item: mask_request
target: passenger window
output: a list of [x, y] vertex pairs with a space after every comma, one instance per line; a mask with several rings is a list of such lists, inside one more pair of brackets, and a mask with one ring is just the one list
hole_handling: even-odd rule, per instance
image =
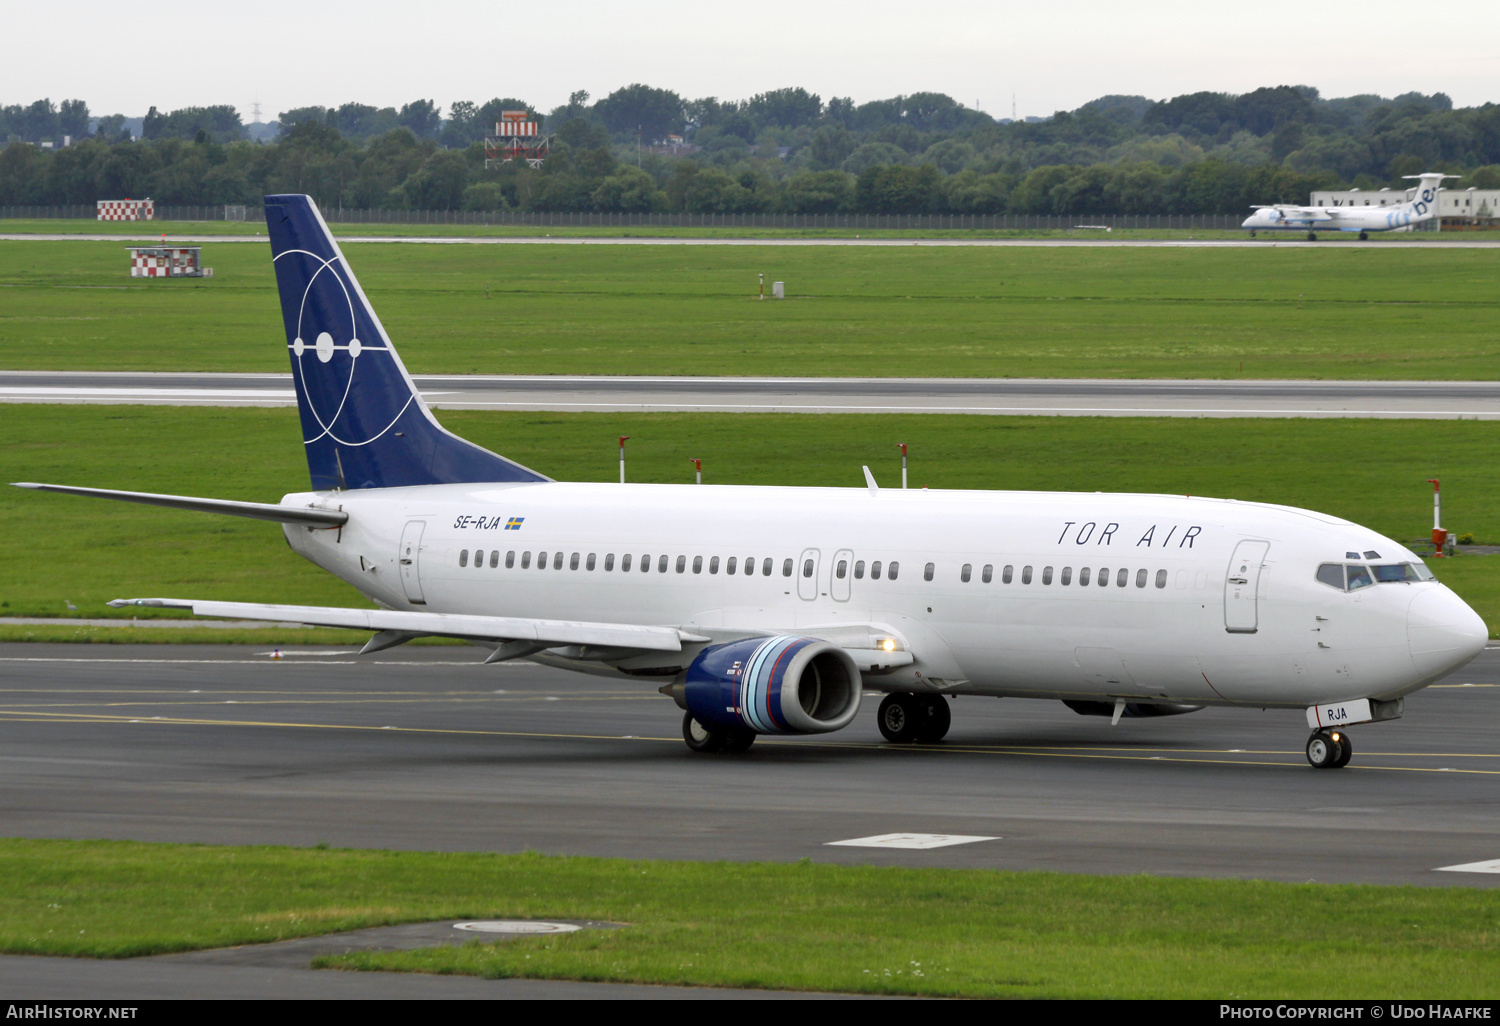
[[476, 568], [481, 568], [484, 562], [485, 552], [483, 549], [475, 551], [474, 560], [474, 564]]
[[1007, 565], [1003, 568], [1002, 575], [1002, 582], [1005, 584], [1010, 584], [1013, 580], [1014, 567], [1011, 565]]
[[[762, 576], [772, 576], [774, 559], [768, 557], [763, 560], [762, 567]], [[812, 576], [809, 573], [804, 576]], [[812, 563], [809, 560], [809, 565]]]
[[1079, 586], [1086, 586], [1090, 583], [1091, 577], [1091, 568], [1084, 567], [1079, 569]]
[[789, 557], [783, 560], [782, 575], [784, 577], [788, 577], [792, 576], [793, 568], [793, 560]]
[[1053, 573], [1053, 567], [1049, 566], [1043, 568], [1042, 579], [1042, 585], [1049, 585], [1052, 583]]
[[1356, 565], [1349, 565], [1347, 569], [1348, 590], [1352, 592], [1375, 583], [1369, 572], [1364, 566]]
[[516, 554], [514, 550], [509, 550], [506, 555], [505, 564], [506, 569], [510, 569], [514, 567]]
[[924, 572], [924, 580], [929, 581], [933, 580], [935, 570], [935, 566], [932, 562], [925, 563]]
[[1029, 565], [1023, 567], [1021, 575], [1021, 582], [1026, 585], [1031, 584], [1033, 573], [1033, 568]]
[[887, 570], [887, 579], [892, 581], [897, 579], [899, 570], [899, 562], [895, 561], [891, 561], [888, 565]]
[[468, 563], [469, 550], [465, 549], [460, 551], [459, 560], [459, 567], [466, 567]]
[[1319, 566], [1316, 573], [1316, 579], [1321, 583], [1341, 591], [1345, 590], [1345, 574], [1343, 564], [1326, 563]]
[[491, 550], [489, 558], [489, 564], [490, 568], [497, 568], [499, 561], [499, 550]]
[[[669, 559], [668, 555], [662, 554], [658, 560], [658, 572], [662, 573], [666, 573], [668, 569]], [[678, 570], [681, 571], [681, 566], [679, 565]]]
[[749, 576], [754, 574], [755, 570], [755, 557], [746, 557], [743, 564], [743, 574]]
[[1061, 572], [1060, 583], [1063, 586], [1067, 586], [1071, 583], [1072, 573], [1072, 567], [1064, 567]]
[[1145, 588], [1147, 585], [1148, 571], [1143, 568], [1137, 571], [1135, 583], [1137, 588]]
[[715, 575], [719, 572], [720, 562], [720, 557], [716, 556], [710, 558], [709, 568], [709, 572], [711, 575]]
[[873, 561], [871, 565], [871, 580], [877, 580], [881, 579], [882, 571], [882, 565], [881, 561]]
[[1097, 583], [1099, 587], [1107, 587], [1109, 583], [1109, 572], [1108, 568], [1100, 568], [1098, 572]]
[[537, 568], [544, 570], [547, 568], [549, 555], [548, 557], [548, 552], [542, 551], [538, 553], [537, 560]]
[[983, 583], [991, 583], [993, 579], [993, 564], [985, 564], [981, 573], [981, 579]]
[[560, 550], [554, 554], [553, 569], [556, 570], [562, 570], [564, 555]]
[[960, 578], [962, 582], [966, 583], [970, 582], [972, 574], [972, 564], [965, 563], [961, 568]]
[[651, 558], [649, 554], [642, 554], [639, 565], [640, 572], [647, 573], [651, 571]]
[[854, 569], [854, 575], [855, 579], [863, 579], [865, 571], [865, 563], [862, 559], [855, 562]]
[[738, 564], [738, 558], [731, 556], [727, 560], [725, 573], [728, 575], [733, 575], [736, 573]]
[[693, 574], [701, 574], [703, 567], [703, 558], [700, 554], [694, 557], [693, 564]]
[[844, 580], [846, 576], [848, 568], [848, 561], [841, 559], [836, 563], [835, 574], [837, 580]]
[[1123, 588], [1127, 585], [1129, 574], [1128, 570], [1124, 568], [1120, 568], [1117, 573], [1116, 581], [1116, 585]]
[[529, 550], [521, 552], [521, 569], [530, 569], [532, 558], [532, 554]]
[[575, 552], [570, 555], [569, 565], [570, 569], [576, 571], [580, 565], [580, 553]]
[[587, 571], [594, 571], [596, 568], [596, 553], [591, 552], [587, 555], [585, 567]]
[[604, 566], [605, 572], [612, 572], [614, 568], [615, 558], [614, 553], [607, 553], [605, 559]]
[[620, 564], [622, 573], [630, 571], [632, 563], [632, 555], [628, 553], [622, 555]]
[[676, 560], [675, 567], [675, 572], [679, 574], [684, 573], [686, 569], [686, 559], [685, 555], [679, 555]]
[[1168, 578], [1168, 573], [1165, 569], [1161, 569], [1156, 573], [1155, 584], [1156, 588], [1161, 589], [1165, 589]]

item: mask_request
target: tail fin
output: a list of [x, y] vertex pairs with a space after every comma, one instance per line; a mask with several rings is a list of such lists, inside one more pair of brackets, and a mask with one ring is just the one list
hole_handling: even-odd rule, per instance
[[1442, 181], [1447, 178], [1457, 178], [1462, 176], [1437, 173], [1424, 173], [1419, 175], [1407, 175], [1402, 178], [1418, 180], [1412, 199], [1408, 201], [1407, 205], [1412, 215], [1411, 223], [1428, 220], [1439, 212], [1437, 200]]
[[421, 397], [315, 205], [306, 195], [274, 195], [265, 197], [265, 209], [312, 486], [315, 490], [457, 483], [543, 481], [548, 478], [453, 435], [438, 424]]

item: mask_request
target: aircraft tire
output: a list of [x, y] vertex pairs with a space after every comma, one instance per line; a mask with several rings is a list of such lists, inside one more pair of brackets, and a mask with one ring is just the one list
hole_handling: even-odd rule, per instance
[[1342, 768], [1348, 765], [1352, 757], [1352, 746], [1349, 738], [1346, 733], [1340, 732], [1338, 739], [1340, 750], [1340, 754], [1338, 758], [1334, 763], [1333, 768]]
[[930, 744], [942, 741], [951, 726], [951, 710], [947, 699], [940, 695], [917, 695], [921, 702], [922, 712], [916, 739], [919, 743]]
[[1342, 753], [1342, 748], [1331, 735], [1324, 731], [1317, 731], [1312, 734], [1306, 745], [1306, 756], [1311, 766], [1316, 769], [1335, 768]]
[[721, 750], [730, 753], [741, 753], [747, 751], [755, 742], [757, 735], [753, 730], [743, 730], [724, 733]]
[[910, 743], [918, 740], [919, 729], [926, 712], [916, 695], [901, 693], [887, 695], [880, 705], [877, 715], [878, 728], [887, 741], [894, 743]]
[[721, 732], [708, 729], [699, 723], [690, 712], [684, 714], [683, 727], [684, 741], [692, 751], [704, 753], [719, 751], [725, 745], [725, 735]]
[[1368, 233], [1363, 231], [1359, 235], [1359, 241], [1368, 241]]
[[1310, 231], [1307, 235], [1307, 241], [1317, 241], [1317, 235]]

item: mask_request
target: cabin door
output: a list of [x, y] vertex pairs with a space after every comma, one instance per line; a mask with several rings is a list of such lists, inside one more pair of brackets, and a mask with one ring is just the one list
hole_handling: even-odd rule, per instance
[[421, 548], [421, 541], [425, 525], [425, 521], [411, 521], [406, 525], [401, 538], [398, 563], [401, 579], [407, 599], [414, 604], [425, 604], [425, 599], [420, 585], [419, 559]]
[[795, 568], [798, 585], [798, 593], [801, 599], [810, 601], [818, 598], [819, 586], [819, 579], [818, 575], [820, 550], [810, 548], [804, 550]]
[[1225, 584], [1224, 609], [1226, 631], [1232, 633], [1255, 633], [1258, 628], [1258, 593], [1260, 579], [1269, 542], [1246, 540], [1238, 544], [1229, 565]]

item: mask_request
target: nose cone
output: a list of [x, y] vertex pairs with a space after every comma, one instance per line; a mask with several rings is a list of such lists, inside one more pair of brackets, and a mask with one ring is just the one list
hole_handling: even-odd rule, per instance
[[1415, 668], [1425, 682], [1434, 681], [1464, 665], [1483, 651], [1488, 638], [1488, 630], [1482, 619], [1463, 601], [1445, 587], [1423, 587], [1418, 590], [1408, 609], [1408, 643]]
[[1241, 226], [1243, 228], [1247, 228], [1256, 227], [1260, 220], [1260, 214], [1256, 213], [1245, 219]]

